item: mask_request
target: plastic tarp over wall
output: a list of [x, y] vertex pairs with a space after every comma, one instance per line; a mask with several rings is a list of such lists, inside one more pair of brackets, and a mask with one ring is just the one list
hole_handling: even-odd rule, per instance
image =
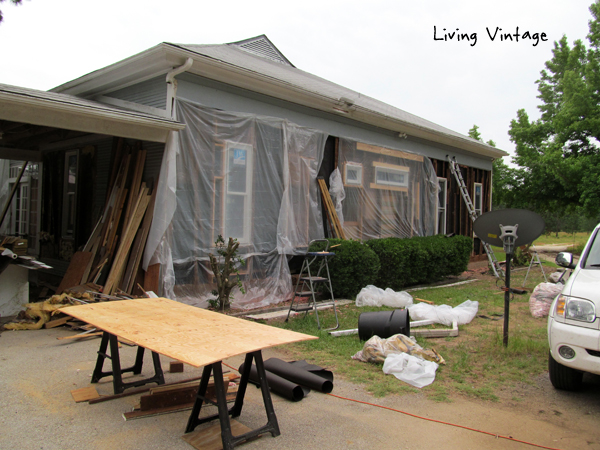
[[342, 175], [345, 196], [342, 207], [344, 222], [343, 226], [346, 237], [350, 239], [365, 240], [389, 237], [409, 238], [413, 236], [424, 236], [436, 234], [438, 182], [433, 166], [428, 158], [421, 155], [371, 145], [347, 139], [339, 139], [339, 158], [338, 165]]
[[293, 290], [287, 260], [288, 256], [304, 253], [310, 240], [324, 237], [318, 187], [316, 179], [323, 154], [326, 137], [322, 132], [298, 126], [281, 119], [218, 111], [190, 102], [179, 100], [177, 106], [177, 119], [186, 124], [186, 129], [171, 136], [166, 149], [157, 192], [156, 211], [148, 241], [144, 264], [161, 263], [163, 272], [163, 295], [193, 305], [205, 307], [215, 288], [208, 253], [217, 254], [214, 247], [218, 235], [236, 238], [240, 243], [239, 254], [247, 263], [239, 268], [246, 295], [234, 288], [232, 307], [246, 309], [274, 304], [290, 298]]

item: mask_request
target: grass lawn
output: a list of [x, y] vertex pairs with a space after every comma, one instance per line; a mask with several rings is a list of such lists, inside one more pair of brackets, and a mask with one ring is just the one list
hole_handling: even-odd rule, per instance
[[[414, 388], [382, 372], [382, 366], [352, 360], [351, 356], [363, 348], [363, 344], [356, 335], [333, 337], [326, 332], [318, 330], [312, 313], [307, 316], [301, 314], [287, 323], [272, 321], [268, 324], [318, 336], [320, 339], [291, 345], [287, 347], [295, 359], [305, 359], [334, 371], [336, 375], [364, 385], [374, 396], [419, 392], [437, 401], [449, 401], [455, 395], [463, 395], [493, 401], [510, 394], [512, 388], [519, 383], [533, 383], [537, 377], [547, 371], [548, 345], [546, 335], [546, 319], [534, 319], [529, 312], [529, 295], [515, 295], [510, 304], [509, 346], [505, 348], [502, 343], [503, 327], [504, 295], [497, 286], [494, 276], [485, 276], [480, 280], [459, 286], [439, 288], [430, 288], [413, 292], [412, 296], [432, 301], [437, 305], [445, 304], [455, 306], [468, 300], [479, 301], [478, 316], [470, 323], [459, 327], [459, 337], [419, 339], [419, 344], [425, 348], [434, 348], [446, 359], [446, 365], [439, 366], [434, 383], [421, 389]], [[359, 315], [363, 312], [391, 309], [387, 308], [358, 308], [353, 304], [338, 308], [341, 330], [357, 328]], [[532, 289], [543, 280], [540, 269], [536, 266], [529, 274], [526, 287]], [[526, 273], [526, 268], [512, 270], [511, 287], [521, 287]], [[324, 327], [331, 326], [334, 314], [330, 311], [319, 314]], [[548, 276], [554, 270], [548, 267], [544, 270]], [[446, 328], [438, 324], [436, 328]]]

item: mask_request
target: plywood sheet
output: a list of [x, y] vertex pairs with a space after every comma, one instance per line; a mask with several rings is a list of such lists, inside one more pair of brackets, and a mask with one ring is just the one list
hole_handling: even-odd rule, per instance
[[164, 298], [144, 298], [83, 305], [63, 308], [61, 311], [117, 336], [128, 339], [140, 346], [196, 367], [201, 367], [234, 356], [288, 343], [313, 339], [317, 337], [256, 323], [195, 307]]
[[64, 290], [81, 284], [83, 275], [92, 256], [92, 252], [76, 252], [71, 259], [69, 266], [55, 294], [61, 294]]
[[76, 389], [71, 391], [72, 396], [75, 402], [82, 402], [91, 400], [99, 397], [99, 394], [94, 386], [90, 386], [88, 387]]
[[[185, 441], [198, 450], [223, 450], [220, 422], [216, 422], [203, 429], [186, 434], [181, 438]], [[240, 423], [235, 420], [231, 420], [231, 431], [234, 436], [238, 436], [251, 431], [251, 429]]]

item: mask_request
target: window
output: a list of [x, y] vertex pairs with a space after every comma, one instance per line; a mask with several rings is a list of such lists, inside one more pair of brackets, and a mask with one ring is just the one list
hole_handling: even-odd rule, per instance
[[362, 186], [363, 182], [362, 178], [363, 168], [361, 164], [349, 162], [344, 164], [344, 184], [351, 186]]
[[447, 198], [447, 180], [444, 178], [438, 178], [438, 211], [437, 230], [437, 234], [446, 234], [446, 220]]
[[408, 186], [409, 169], [406, 167], [374, 162], [375, 170], [375, 186], [386, 186], [403, 188], [407, 188]]
[[483, 187], [481, 183], [474, 183], [474, 195], [473, 202], [475, 210], [477, 216], [480, 216], [482, 214], [483, 210], [482, 203], [483, 205]]
[[74, 238], [75, 234], [77, 195], [78, 169], [78, 162], [79, 158], [78, 151], [70, 151], [65, 154], [65, 171], [62, 214], [62, 238]]
[[250, 243], [251, 217], [252, 187], [253, 161], [253, 149], [251, 145], [228, 142], [226, 152], [225, 200], [224, 217], [224, 235], [223, 237], [226, 241], [230, 237], [236, 238], [240, 243]]

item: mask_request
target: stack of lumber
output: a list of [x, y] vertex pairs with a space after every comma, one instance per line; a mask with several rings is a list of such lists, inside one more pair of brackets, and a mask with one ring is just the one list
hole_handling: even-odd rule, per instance
[[317, 180], [320, 188], [323, 204], [327, 213], [329, 224], [335, 238], [346, 239], [344, 231], [342, 226], [340, 222], [334, 205], [324, 179], [320, 177]]
[[[148, 394], [141, 395], [139, 404], [131, 411], [123, 414], [124, 420], [129, 420], [139, 418], [180, 411], [192, 408], [198, 391], [198, 381], [191, 381], [175, 384], [155, 387], [150, 389]], [[233, 388], [230, 383], [239, 379], [239, 375], [233, 374], [225, 374], [223, 379], [225, 387], [227, 400], [233, 401], [237, 392], [237, 384]], [[216, 403], [214, 382], [213, 377], [209, 382], [205, 397], [209, 403]]]
[[132, 294], [141, 280], [140, 265], [151, 223], [154, 209], [155, 191], [141, 181], [147, 153], [139, 145], [135, 148], [124, 148], [123, 141], [119, 140], [114, 154], [113, 169], [109, 186], [109, 193], [101, 216], [83, 250], [75, 253], [57, 292], [61, 293], [73, 286], [83, 285], [90, 282], [103, 285], [102, 292], [108, 296], [118, 296]]

